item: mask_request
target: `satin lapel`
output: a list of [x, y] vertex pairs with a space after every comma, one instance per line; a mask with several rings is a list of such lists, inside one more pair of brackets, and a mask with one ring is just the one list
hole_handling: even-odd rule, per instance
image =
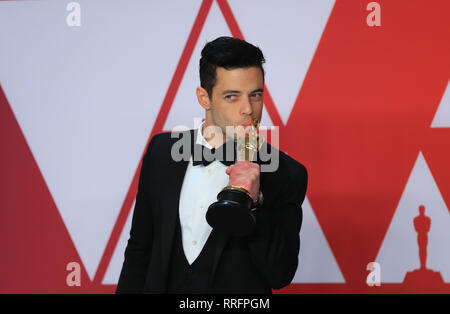
[[[163, 276], [166, 277], [170, 260], [170, 255], [174, 238], [176, 222], [178, 218], [179, 204], [181, 190], [184, 178], [189, 161], [182, 160], [177, 162], [173, 161], [170, 157], [170, 162], [165, 173], [166, 177], [171, 179], [170, 184], [170, 188], [166, 190], [164, 195], [162, 196], [164, 200], [164, 206], [162, 214], [162, 244], [161, 242], [162, 266]], [[194, 130], [190, 130], [191, 140], [191, 146], [194, 139]], [[179, 139], [174, 138], [169, 148]]]
[[[266, 172], [260, 172], [260, 192], [261, 190], [264, 194], [264, 191], [271, 187], [265, 186], [270, 182], [270, 178], [268, 181], [268, 177], [270, 176], [270, 173]], [[270, 163], [270, 159], [269, 161], [262, 161], [260, 158], [259, 152], [258, 151], [257, 158], [256, 163], [257, 163], [261, 166], [266, 163]], [[266, 142], [262, 145], [266, 145], [267, 146], [263, 146], [263, 151], [267, 152], [269, 150], [271, 153], [272, 151], [272, 147]], [[264, 156], [265, 160], [267, 157], [268, 156]]]

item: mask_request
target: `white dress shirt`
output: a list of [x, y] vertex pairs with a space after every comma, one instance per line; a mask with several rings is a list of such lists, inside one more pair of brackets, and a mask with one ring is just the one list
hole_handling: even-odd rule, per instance
[[[229, 182], [229, 177], [226, 173], [227, 166], [216, 160], [205, 167], [204, 165], [193, 166], [192, 155], [185, 174], [181, 190], [179, 208], [179, 213], [181, 228], [183, 249], [188, 263], [192, 264], [201, 252], [212, 230], [206, 220], [206, 213], [209, 205], [217, 200], [217, 195]], [[212, 147], [204, 138], [202, 134], [202, 123], [197, 131], [197, 138], [196, 143], [207, 147], [212, 150]]]

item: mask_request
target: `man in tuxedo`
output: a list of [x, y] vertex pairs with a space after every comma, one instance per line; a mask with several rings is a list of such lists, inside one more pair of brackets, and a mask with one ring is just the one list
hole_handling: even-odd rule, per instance
[[[258, 157], [257, 162], [243, 161], [230, 161], [223, 157], [213, 161], [197, 160], [192, 152], [201, 146], [203, 150], [219, 151], [237, 139], [227, 135], [227, 127], [247, 127], [254, 118], [260, 121], [263, 107], [264, 77], [264, 58], [260, 49], [242, 40], [229, 37], [221, 37], [206, 44], [202, 51], [200, 63], [200, 86], [196, 90], [198, 102], [205, 110], [205, 120], [199, 128], [174, 134], [164, 133], [155, 135], [150, 142], [143, 159], [129, 240], [125, 253], [125, 258], [116, 293], [270, 293], [289, 284], [297, 270], [300, 245], [299, 233], [302, 221], [302, 206], [307, 188], [307, 173], [305, 167], [282, 152], [265, 143], [272, 156], [276, 153], [278, 158], [278, 167], [273, 171], [261, 171], [263, 164]], [[217, 194], [227, 185], [236, 186], [247, 190], [254, 203], [253, 213], [257, 224], [250, 234], [243, 236], [231, 236], [210, 227], [205, 218], [209, 205], [217, 200]], [[187, 139], [191, 145], [184, 145], [182, 149], [184, 153], [189, 151], [188, 158], [174, 158], [174, 146], [181, 138]], [[212, 128], [223, 132], [207, 132]]]

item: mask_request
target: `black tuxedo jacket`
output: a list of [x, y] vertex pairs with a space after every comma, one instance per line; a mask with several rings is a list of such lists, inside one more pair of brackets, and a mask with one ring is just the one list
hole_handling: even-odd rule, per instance
[[[307, 172], [304, 166], [280, 151], [278, 171], [272, 172], [260, 172], [260, 188], [264, 197], [264, 204], [254, 212], [256, 219], [256, 227], [248, 237], [232, 237], [217, 233], [217, 237], [211, 282], [211, 293], [271, 293], [272, 289], [278, 289], [290, 284], [297, 268], [300, 245], [299, 233], [302, 221], [302, 211], [301, 206], [304, 200], [307, 186]], [[125, 252], [125, 257], [116, 293], [165, 293], [167, 288], [168, 271], [179, 208], [179, 197], [188, 161], [174, 161], [171, 157], [172, 146], [179, 138], [172, 138], [170, 133], [159, 133], [152, 138], [143, 159], [129, 240]], [[196, 132], [190, 130], [180, 134], [189, 137], [195, 142]]]

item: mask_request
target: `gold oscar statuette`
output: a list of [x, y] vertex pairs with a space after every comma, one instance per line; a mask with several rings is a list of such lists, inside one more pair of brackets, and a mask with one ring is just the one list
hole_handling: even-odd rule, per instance
[[[244, 236], [248, 234], [252, 231], [256, 224], [255, 217], [252, 212], [253, 202], [250, 192], [243, 187], [228, 185], [218, 194], [217, 201], [210, 205], [206, 215], [206, 219], [210, 226], [226, 234], [233, 236]], [[263, 138], [258, 135], [259, 120], [253, 119], [250, 130], [242, 136], [238, 136], [236, 142], [236, 161], [248, 161], [253, 162], [257, 153], [263, 142]]]

